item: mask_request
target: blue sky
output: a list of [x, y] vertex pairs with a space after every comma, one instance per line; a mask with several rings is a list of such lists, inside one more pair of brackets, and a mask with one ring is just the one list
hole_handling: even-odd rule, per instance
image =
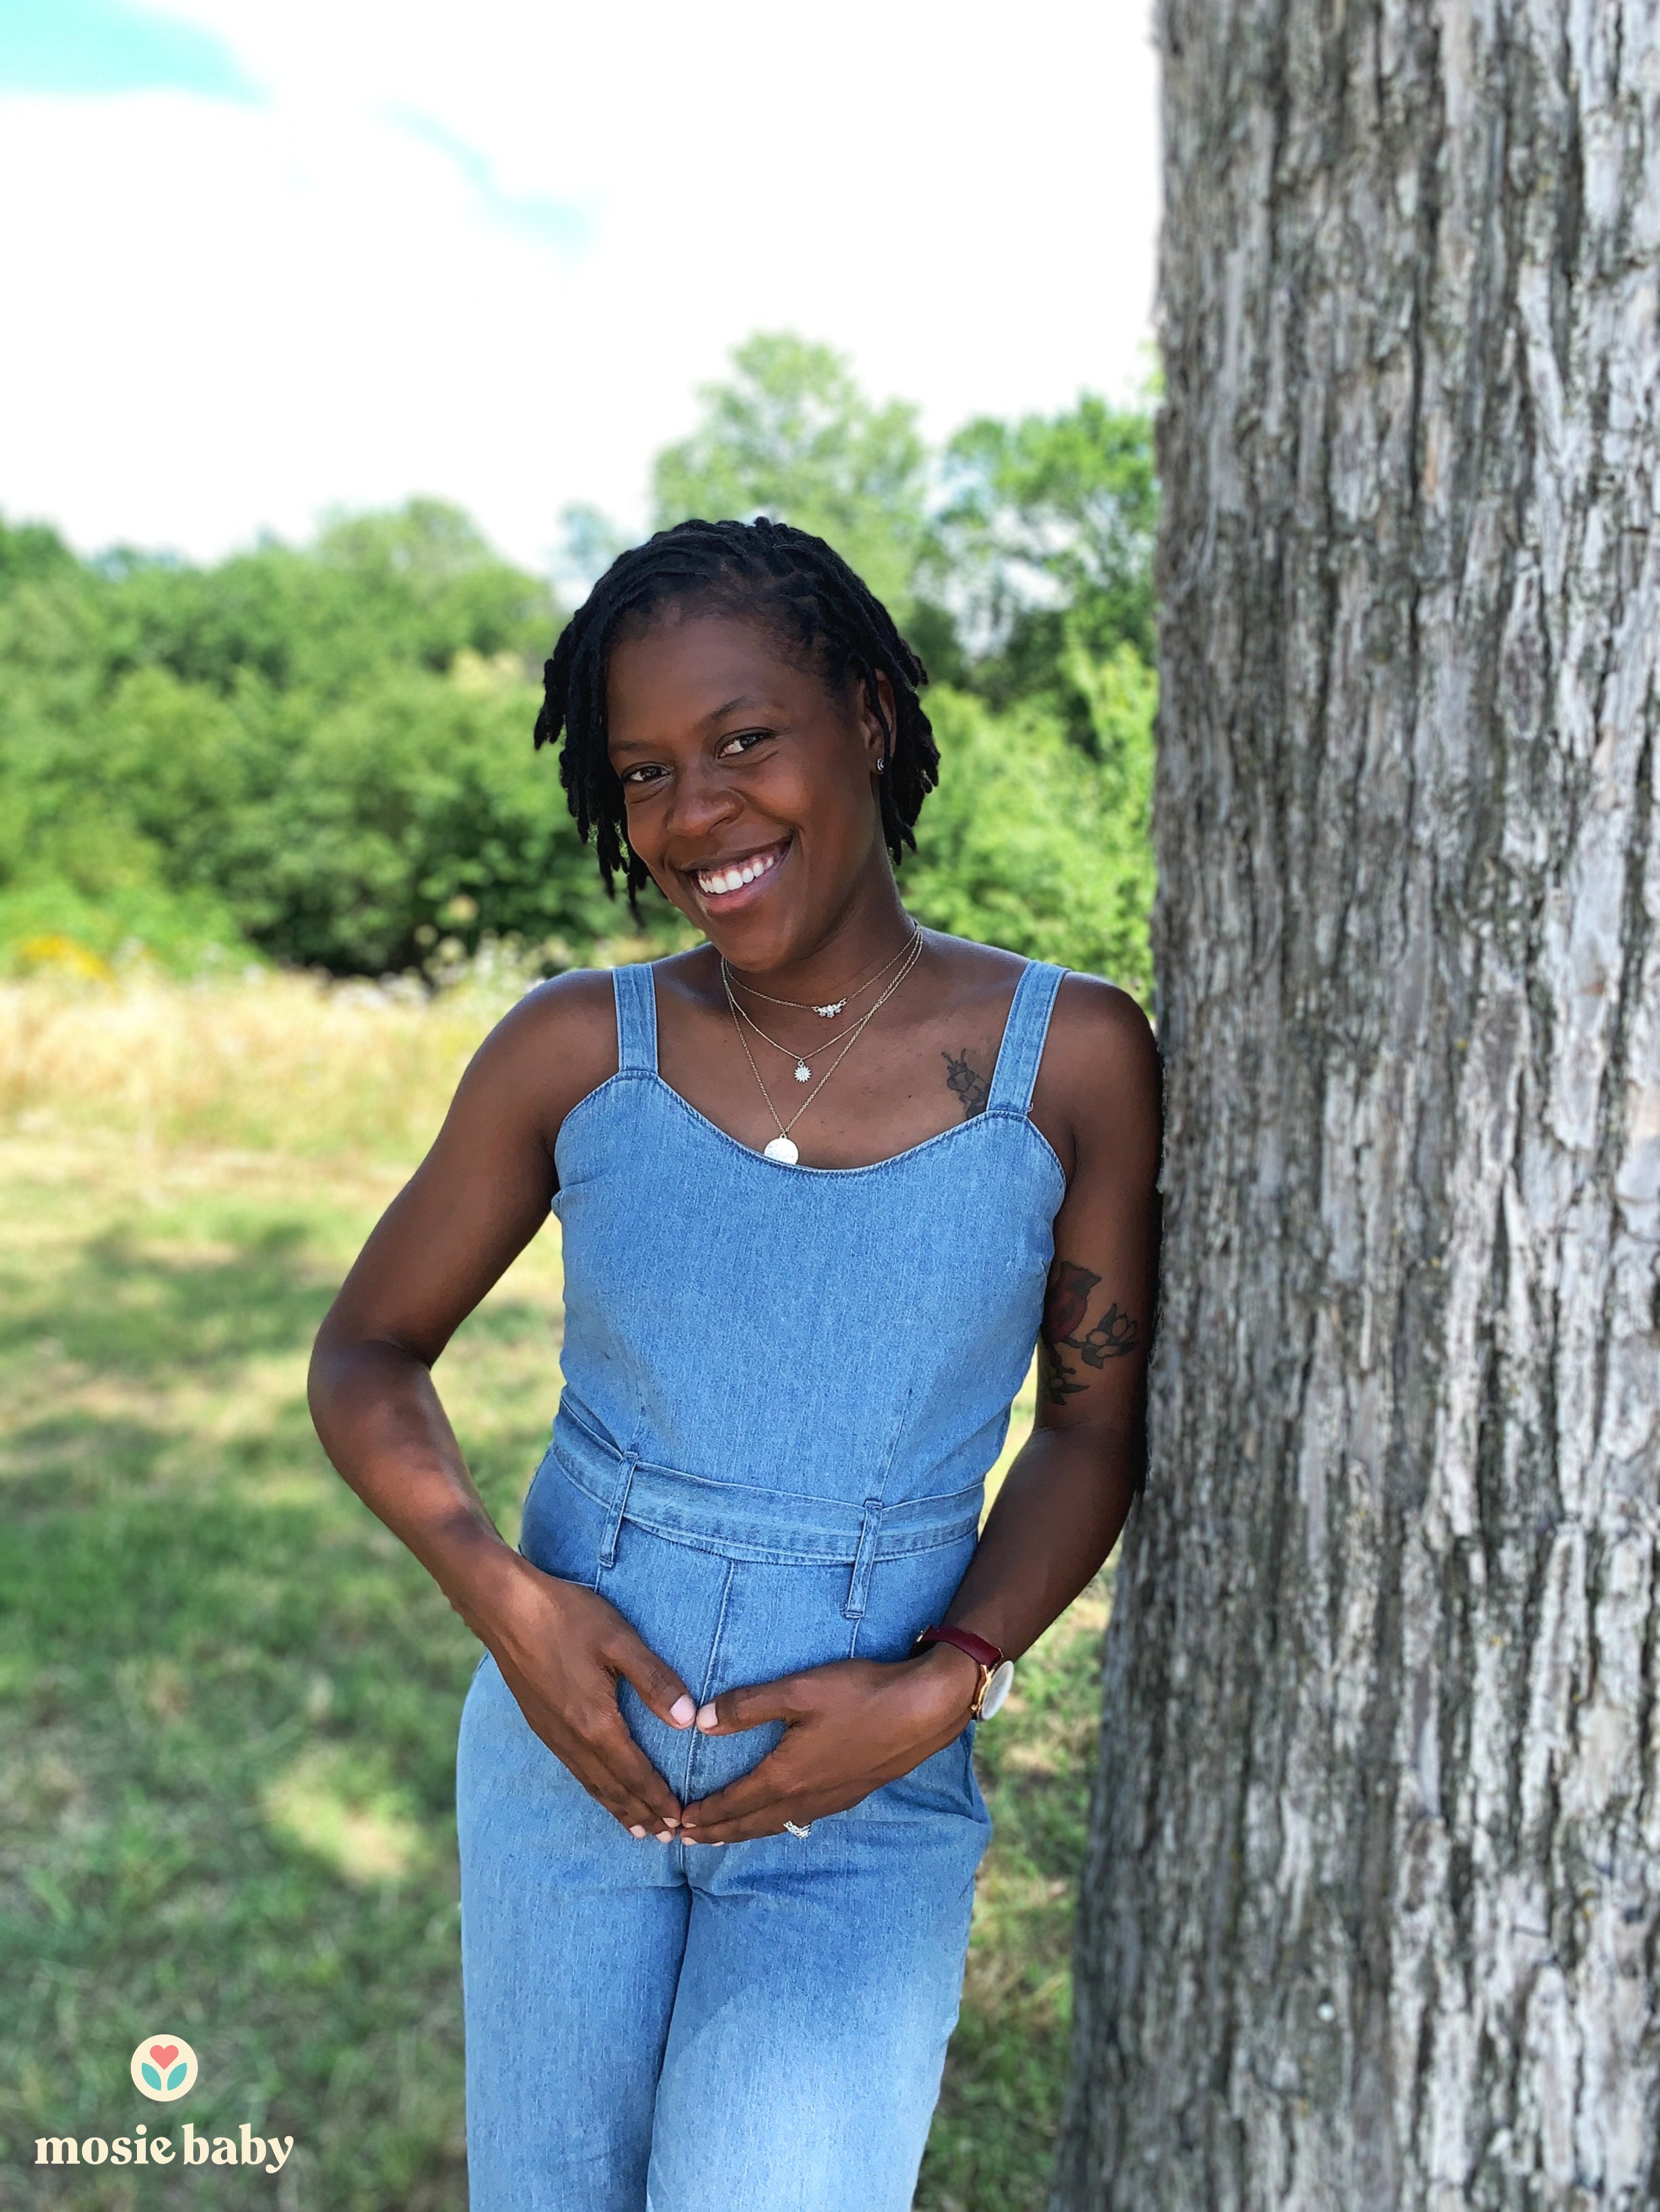
[[0, 0], [0, 91], [99, 97], [144, 89], [168, 88], [212, 100], [246, 100], [258, 97], [228, 45], [198, 26], [104, 0]]
[[1144, 9], [1099, 0], [846, 0], [812, 14], [769, 0], [634, 0], [627, 9], [538, 0], [0, 0], [0, 271], [10, 338], [0, 358], [0, 511], [53, 520], [84, 548], [124, 540], [210, 556], [266, 529], [299, 536], [329, 507], [383, 504], [423, 490], [459, 500], [515, 557], [545, 563], [566, 503], [591, 502], [638, 526], [651, 452], [690, 425], [696, 388], [755, 328], [790, 328], [837, 346], [874, 394], [915, 398], [937, 435], [973, 414], [1063, 407], [1084, 387], [1123, 395], [1144, 373], [1158, 195], [1156, 76]]

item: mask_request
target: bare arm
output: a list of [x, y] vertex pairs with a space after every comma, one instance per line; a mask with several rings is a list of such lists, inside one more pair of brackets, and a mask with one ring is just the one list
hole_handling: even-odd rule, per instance
[[[1146, 1018], [1125, 996], [1093, 985], [1083, 1018], [1057, 1036], [1055, 1081], [1072, 1097], [1072, 1163], [1066, 1198], [1055, 1223], [1055, 1250], [1038, 1346], [1039, 1403], [1032, 1434], [1009, 1470], [947, 1618], [1018, 1656], [1087, 1584], [1116, 1545], [1144, 1474], [1146, 1372], [1156, 1303], [1160, 1092], [1157, 1053]], [[972, 1662], [961, 1662], [972, 1687]]]
[[[1081, 976], [1066, 981], [1046, 1054], [1035, 1114], [1068, 1170], [1039, 1343], [1040, 1401], [1033, 1433], [1013, 1462], [946, 1617], [1018, 1657], [1089, 1582], [1116, 1544], [1142, 1475], [1145, 1381], [1156, 1292], [1160, 1108], [1158, 1054], [1146, 1018], [1124, 994]], [[728, 1789], [686, 1809], [685, 1830], [707, 1841], [734, 1840], [840, 1810], [910, 1769], [961, 1731], [979, 1676], [973, 1661], [947, 1644], [895, 1665], [854, 1660], [724, 1694], [699, 1715], [699, 1726], [721, 1734], [783, 1719], [787, 1735], [769, 1757]]]
[[629, 1735], [617, 1706], [616, 1678], [623, 1674], [660, 1717], [684, 1727], [693, 1711], [684, 1685], [601, 1597], [540, 1573], [501, 1538], [478, 1496], [430, 1372], [456, 1329], [544, 1223], [556, 1184], [552, 1143], [566, 1111], [616, 1068], [609, 979], [564, 977], [515, 1008], [488, 1038], [467, 1070], [432, 1151], [372, 1233], [319, 1332], [310, 1370], [310, 1405], [319, 1437], [340, 1474], [417, 1557], [496, 1658], [532, 1727], [593, 1793], [628, 1826], [659, 1831], [678, 1821], [679, 1804]]

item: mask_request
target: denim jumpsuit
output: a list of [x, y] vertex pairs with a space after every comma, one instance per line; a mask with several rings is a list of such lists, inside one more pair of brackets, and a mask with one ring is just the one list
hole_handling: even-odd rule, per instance
[[[983, 1488], [1034, 1348], [1064, 1175], [1027, 1111], [1061, 971], [1032, 963], [1018, 982], [985, 1111], [884, 1162], [842, 1170], [774, 1164], [703, 1118], [658, 1075], [654, 970], [643, 963], [615, 970], [619, 1070], [567, 1115], [555, 1149], [566, 1283], [563, 1395], [524, 1510], [520, 1550], [542, 1570], [602, 1592], [698, 1698], [852, 1656], [896, 1662], [948, 1605], [974, 1553]], [[635, 1838], [590, 1797], [528, 1728], [493, 1660], [484, 1658], [465, 1705], [458, 1767], [471, 2212], [904, 2212], [910, 2203], [958, 2002], [976, 1872], [991, 1826], [970, 1764], [972, 1729], [853, 1808], [792, 1833], [721, 1846]], [[660, 1723], [624, 1683], [621, 1705], [634, 1735], [683, 1802], [708, 1796], [749, 1770], [780, 1739], [780, 1723], [715, 1740]]]

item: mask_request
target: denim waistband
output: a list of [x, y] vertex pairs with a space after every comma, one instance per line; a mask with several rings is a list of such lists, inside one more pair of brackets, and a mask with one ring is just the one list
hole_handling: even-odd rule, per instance
[[885, 1559], [933, 1550], [976, 1534], [982, 1497], [982, 1482], [946, 1495], [888, 1503], [875, 1495], [853, 1503], [713, 1479], [635, 1459], [593, 1431], [565, 1405], [556, 1421], [550, 1449], [567, 1478], [599, 1505], [609, 1509], [608, 1533], [601, 1556], [614, 1555], [617, 1533], [623, 1521], [671, 1539], [702, 1544], [734, 1558], [781, 1564], [847, 1565], [854, 1569], [854, 1610], [862, 1610], [862, 1581], [871, 1565]]

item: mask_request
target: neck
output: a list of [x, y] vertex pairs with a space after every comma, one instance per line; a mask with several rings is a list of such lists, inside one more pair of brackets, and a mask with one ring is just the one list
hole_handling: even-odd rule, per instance
[[811, 948], [774, 967], [746, 969], [727, 961], [727, 970], [739, 983], [750, 983], [768, 993], [811, 1004], [823, 1003], [842, 994], [863, 976], [904, 949], [915, 927], [904, 909], [891, 875], [885, 867], [879, 885], [860, 884]]

